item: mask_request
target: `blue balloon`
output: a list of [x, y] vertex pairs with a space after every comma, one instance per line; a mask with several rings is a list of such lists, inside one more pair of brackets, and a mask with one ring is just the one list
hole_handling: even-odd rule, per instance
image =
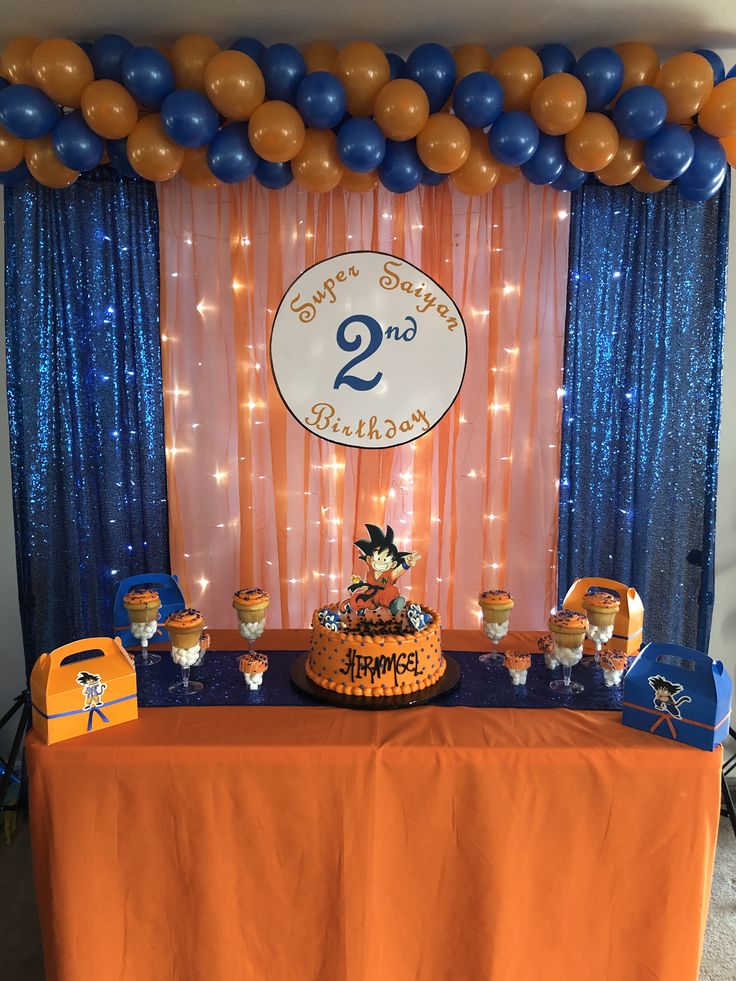
[[434, 43], [427, 43], [419, 46], [412, 51], [406, 63], [406, 77], [415, 81], [424, 89], [428, 97], [430, 112], [435, 113], [441, 110], [453, 92], [456, 76], [456, 65], [452, 53], [444, 46]]
[[93, 46], [93, 42], [88, 40], [83, 40], [77, 42], [79, 46], [89, 58]]
[[117, 34], [106, 34], [97, 39], [93, 44], [89, 55], [94, 71], [96, 79], [110, 79], [122, 83], [122, 64], [125, 57], [133, 48], [132, 43], [125, 38]]
[[123, 83], [132, 96], [144, 107], [153, 110], [158, 110], [166, 97], [173, 92], [175, 85], [174, 72], [167, 58], [153, 47], [141, 46], [132, 49], [124, 58], [121, 71]]
[[293, 180], [293, 176], [290, 162], [274, 163], [259, 158], [255, 171], [255, 178], [265, 187], [276, 190], [285, 187]]
[[623, 81], [624, 67], [621, 57], [614, 49], [605, 47], [597, 47], [588, 51], [578, 60], [574, 73], [582, 83], [586, 91], [588, 111], [597, 111], [604, 108], [616, 95]]
[[539, 185], [551, 184], [561, 176], [567, 161], [565, 156], [564, 141], [563, 137], [549, 135], [544, 133], [540, 133], [538, 146], [532, 157], [521, 167], [522, 175], [531, 183]]
[[712, 181], [704, 185], [691, 185], [684, 178], [680, 178], [676, 183], [679, 192], [682, 197], [692, 201], [703, 201], [707, 200], [718, 192], [722, 186], [725, 180], [726, 174], [725, 170]]
[[734, 65], [729, 71], [726, 77], [728, 78], [732, 78], [736, 77], [736, 65]]
[[697, 127], [692, 130], [691, 135], [694, 146], [694, 155], [690, 165], [682, 176], [677, 179], [680, 187], [686, 186], [692, 189], [707, 188], [717, 182], [726, 171], [728, 166], [726, 152], [719, 140]]
[[342, 84], [333, 74], [323, 71], [318, 71], [306, 75], [298, 87], [296, 98], [297, 108], [307, 126], [318, 129], [331, 129], [342, 121], [346, 111], [346, 95]]
[[99, 165], [104, 149], [104, 141], [87, 126], [81, 111], [77, 109], [58, 120], [51, 132], [53, 148], [57, 156], [65, 166], [78, 171], [88, 171]]
[[675, 123], [665, 123], [660, 130], [646, 141], [643, 154], [645, 166], [652, 176], [661, 180], [673, 180], [681, 176], [691, 165], [694, 155], [694, 143], [691, 134], [680, 125]]
[[366, 173], [377, 168], [383, 160], [387, 147], [387, 140], [375, 122], [369, 119], [355, 117], [348, 120], [340, 126], [337, 136], [337, 144], [338, 154], [342, 162], [349, 170], [360, 173]]
[[542, 63], [545, 77], [558, 73], [573, 73], [576, 62], [573, 52], [567, 46], [557, 43], [550, 43], [542, 46], [537, 53]]
[[261, 59], [266, 49], [264, 44], [260, 41], [252, 37], [244, 36], [234, 41], [230, 46], [230, 50], [237, 50], [249, 56], [260, 66]]
[[453, 108], [459, 119], [469, 127], [482, 129], [492, 124], [502, 112], [504, 95], [502, 87], [495, 77], [483, 70], [468, 75], [459, 82], [453, 97]]
[[16, 186], [20, 184], [31, 176], [24, 160], [10, 170], [0, 171], [0, 185], [11, 187]]
[[622, 136], [634, 139], [647, 139], [655, 134], [664, 124], [667, 113], [667, 103], [660, 90], [648, 85], [640, 85], [629, 89], [620, 96], [613, 110], [613, 120], [619, 132]]
[[0, 124], [13, 135], [22, 139], [32, 139], [42, 137], [50, 131], [61, 115], [59, 109], [40, 89], [24, 84], [13, 84], [0, 91]]
[[406, 193], [416, 187], [424, 177], [426, 169], [417, 154], [415, 140], [401, 141], [386, 140], [386, 153], [379, 168], [379, 176], [382, 184], [390, 191], [394, 193]]
[[559, 177], [551, 185], [554, 189], [569, 192], [576, 190], [584, 183], [588, 176], [588, 174], [567, 161]]
[[400, 56], [392, 52], [386, 52], [386, 57], [388, 61], [391, 75], [391, 80], [400, 79], [406, 77], [406, 61]]
[[212, 140], [219, 128], [219, 115], [206, 97], [200, 93], [192, 90], [181, 89], [173, 92], [164, 100], [161, 109], [161, 120], [163, 127], [171, 139], [182, 146], [189, 148], [205, 146]]
[[111, 166], [121, 175], [131, 179], [141, 180], [140, 176], [133, 168], [129, 161], [127, 154], [127, 138], [115, 140], [108, 140], [106, 144]]
[[489, 145], [491, 152], [498, 161], [509, 166], [519, 166], [531, 159], [538, 147], [540, 134], [535, 122], [527, 113], [513, 111], [502, 114], [493, 125], [488, 135]]
[[431, 187], [438, 186], [444, 182], [448, 178], [448, 174], [437, 173], [424, 166], [424, 170], [420, 182], [422, 185]]
[[307, 73], [306, 63], [300, 51], [294, 46], [282, 42], [268, 47], [262, 55], [260, 65], [265, 81], [267, 99], [284, 101], [294, 104], [300, 83]]
[[259, 160], [249, 141], [247, 123], [232, 123], [219, 131], [210, 144], [207, 156], [209, 168], [214, 176], [226, 183], [233, 183], [244, 181], [254, 173]]
[[717, 53], [710, 49], [698, 49], [693, 52], [705, 58], [709, 63], [713, 71], [714, 81], [716, 85], [725, 79], [725, 68], [723, 60]]

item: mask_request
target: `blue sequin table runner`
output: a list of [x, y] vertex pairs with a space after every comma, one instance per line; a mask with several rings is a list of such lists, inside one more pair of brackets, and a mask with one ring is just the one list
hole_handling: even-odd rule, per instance
[[[140, 707], [252, 705], [279, 706], [311, 706], [320, 707], [321, 703], [309, 697], [291, 683], [289, 674], [292, 663], [301, 654], [291, 651], [268, 652], [269, 668], [260, 689], [251, 692], [237, 666], [238, 652], [208, 651], [201, 667], [192, 669], [191, 678], [203, 682], [204, 688], [201, 692], [187, 696], [169, 693], [168, 686], [181, 678], [181, 671], [164, 651], [161, 662], [151, 667], [138, 669], [138, 694]], [[580, 710], [621, 711], [622, 687], [605, 687], [601, 668], [588, 669], [581, 664], [573, 669], [572, 677], [585, 686], [584, 692], [572, 696], [549, 689], [549, 680], [561, 677], [561, 667], [552, 672], [545, 667], [542, 655], [534, 654], [525, 686], [512, 686], [508, 670], [502, 666], [486, 666], [480, 663], [476, 652], [450, 652], [461, 666], [462, 678], [456, 689], [433, 700], [431, 704], [452, 707], [460, 706], [486, 708], [552, 708], [567, 707]]]

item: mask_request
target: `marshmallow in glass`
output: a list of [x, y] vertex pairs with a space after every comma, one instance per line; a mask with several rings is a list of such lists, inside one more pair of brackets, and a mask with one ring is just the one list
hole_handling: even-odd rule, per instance
[[264, 632], [267, 610], [270, 600], [267, 592], [259, 588], [251, 588], [249, 589], [241, 589], [234, 594], [232, 604], [238, 616], [240, 636], [252, 645]]
[[498, 643], [508, 632], [510, 615], [515, 604], [511, 595], [506, 589], [495, 589], [482, 592], [478, 598], [478, 603], [481, 608], [483, 616], [482, 628], [486, 637], [494, 643]]
[[593, 642], [598, 650], [613, 636], [614, 622], [620, 607], [620, 600], [610, 592], [594, 587], [586, 592], [582, 599], [581, 604], [588, 619], [587, 635]]
[[566, 667], [572, 667], [582, 659], [582, 649], [588, 626], [587, 616], [577, 612], [563, 609], [550, 617], [548, 624], [554, 647], [554, 654], [559, 663]]

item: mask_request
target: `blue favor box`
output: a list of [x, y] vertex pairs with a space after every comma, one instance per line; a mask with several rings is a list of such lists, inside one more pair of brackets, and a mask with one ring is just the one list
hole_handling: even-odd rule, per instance
[[721, 661], [714, 661], [704, 653], [673, 644], [652, 643], [645, 645], [624, 678], [622, 724], [708, 751], [722, 743], [728, 734], [732, 692], [732, 683]]

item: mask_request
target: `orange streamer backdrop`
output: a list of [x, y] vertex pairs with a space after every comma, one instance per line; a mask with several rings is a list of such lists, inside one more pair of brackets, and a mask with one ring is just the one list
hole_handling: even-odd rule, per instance
[[[446, 185], [395, 197], [380, 187], [368, 194], [312, 195], [294, 186], [271, 193], [254, 182], [211, 190], [193, 189], [179, 179], [159, 185], [161, 223], [162, 329], [172, 568], [180, 577], [187, 601], [203, 611], [211, 627], [233, 626], [232, 590], [258, 584], [270, 592], [269, 626], [306, 627], [315, 607], [342, 597], [356, 564], [352, 543], [367, 522], [392, 524], [401, 544], [411, 543], [424, 559], [401, 583], [408, 595], [440, 610], [446, 627], [476, 627], [478, 589], [507, 584], [516, 597], [515, 629], [542, 627], [556, 596], [556, 552], [561, 378], [567, 268], [568, 196], [518, 180], [481, 198], [468, 198]], [[289, 284], [307, 267], [331, 255], [362, 248], [390, 252], [419, 266], [451, 294], [463, 313], [468, 333], [468, 369], [458, 400], [436, 428], [414, 443], [381, 451], [344, 448], [318, 439], [294, 422], [281, 401], [270, 373], [268, 343], [273, 314]]]

